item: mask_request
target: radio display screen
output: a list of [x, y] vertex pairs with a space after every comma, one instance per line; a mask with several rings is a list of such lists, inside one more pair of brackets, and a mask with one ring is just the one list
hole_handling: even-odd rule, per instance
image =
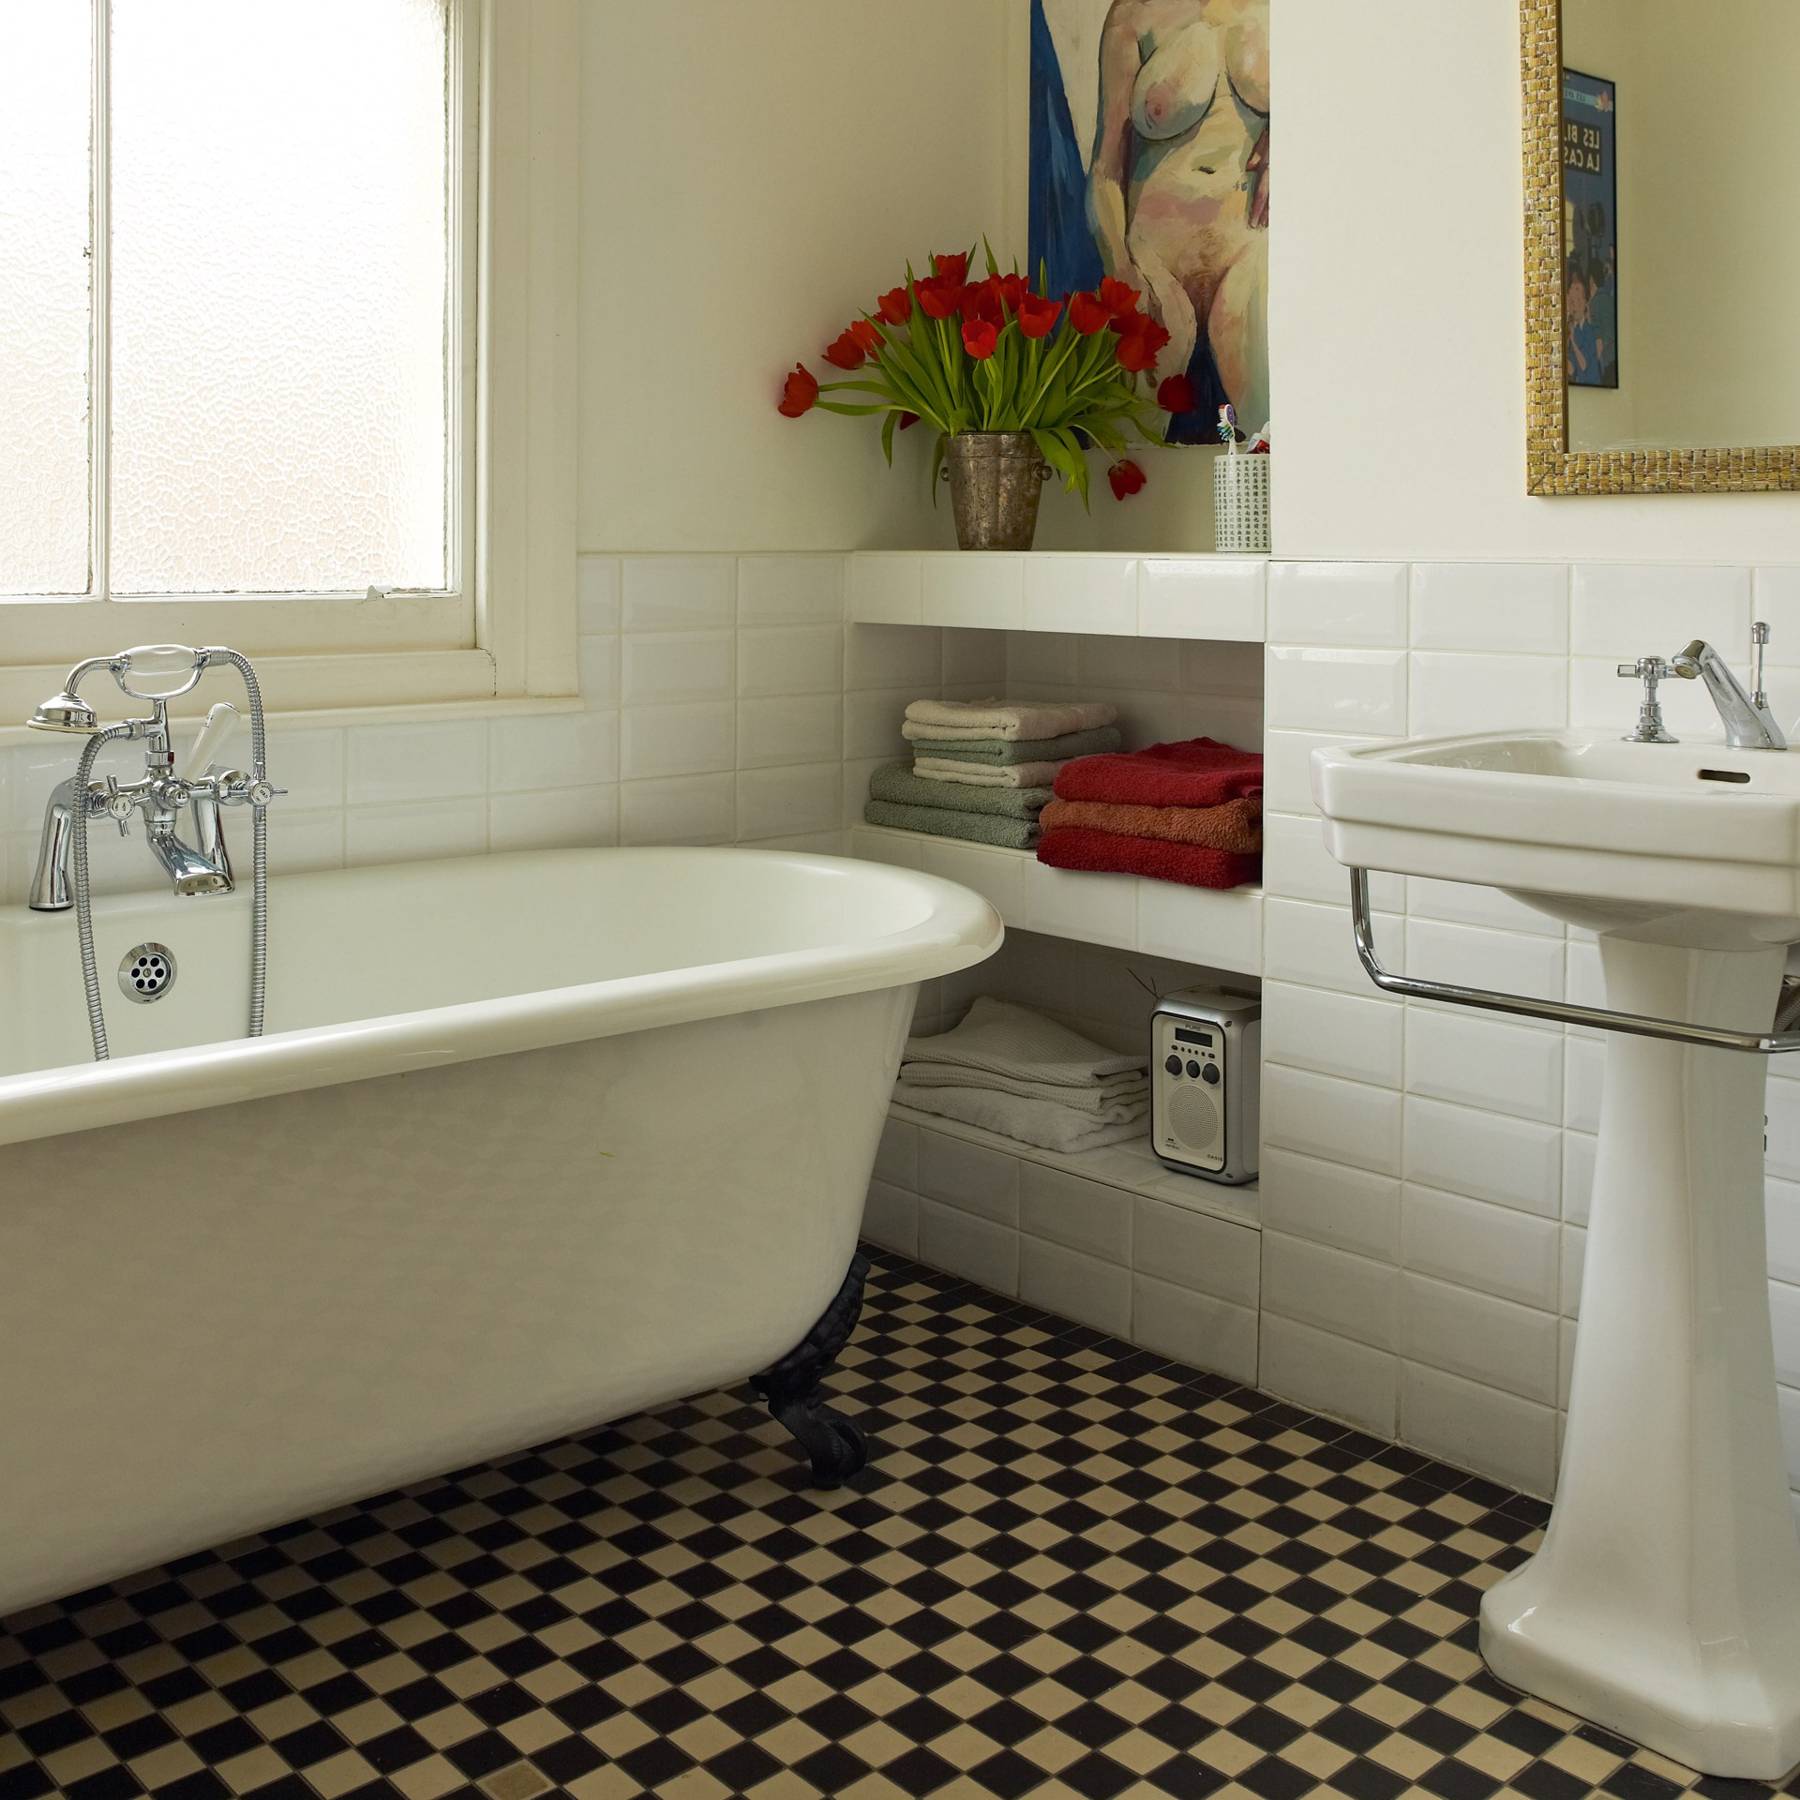
[[1177, 1042], [1210, 1048], [1214, 1041], [1211, 1033], [1189, 1028], [1176, 1028], [1174, 1035]]

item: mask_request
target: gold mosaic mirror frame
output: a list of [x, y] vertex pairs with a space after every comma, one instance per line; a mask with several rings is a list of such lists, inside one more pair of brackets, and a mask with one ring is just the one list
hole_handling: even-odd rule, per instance
[[1527, 457], [1527, 491], [1534, 495], [1571, 495], [1800, 490], [1800, 446], [1632, 450], [1568, 450], [1563, 338], [1563, 184], [1561, 139], [1562, 83], [1561, 0], [1521, 0], [1521, 65], [1523, 98]]

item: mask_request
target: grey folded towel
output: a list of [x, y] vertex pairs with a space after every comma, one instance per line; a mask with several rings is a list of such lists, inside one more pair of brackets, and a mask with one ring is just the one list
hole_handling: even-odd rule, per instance
[[959, 811], [946, 806], [916, 806], [872, 799], [865, 805], [864, 819], [870, 825], [956, 838], [1003, 848], [1029, 849], [1035, 846], [1039, 834], [1036, 822], [994, 814]]
[[1049, 787], [1031, 788], [956, 784], [930, 780], [915, 774], [908, 763], [898, 762], [883, 766], [871, 775], [870, 796], [874, 800], [1034, 821], [1054, 795]]

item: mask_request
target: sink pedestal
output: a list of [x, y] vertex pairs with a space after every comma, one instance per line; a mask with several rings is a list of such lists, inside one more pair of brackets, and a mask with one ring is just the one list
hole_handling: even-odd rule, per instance
[[[1607, 1038], [1604, 1098], [1566, 1444], [1552, 1521], [1540, 1552], [1483, 1597], [1480, 1647], [1497, 1678], [1711, 1775], [1780, 1781], [1800, 1762], [1800, 1538], [1790, 1506], [1777, 1414], [1764, 1239], [1763, 1157], [1765, 1058], [1617, 1034]], [[1608, 1006], [1621, 1011], [1738, 1028], [1771, 1021], [1786, 953], [1697, 951], [1602, 937]]]

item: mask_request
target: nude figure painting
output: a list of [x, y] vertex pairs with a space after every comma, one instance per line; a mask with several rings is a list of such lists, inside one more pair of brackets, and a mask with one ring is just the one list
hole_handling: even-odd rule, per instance
[[1032, 0], [1030, 223], [1030, 268], [1046, 265], [1051, 293], [1093, 287], [1106, 274], [1129, 282], [1172, 336], [1158, 372], [1188, 372], [1197, 397], [1195, 409], [1169, 420], [1173, 442], [1216, 442], [1216, 406], [1229, 399], [1250, 431], [1269, 417], [1266, 305], [1269, 204], [1269, 0]]

